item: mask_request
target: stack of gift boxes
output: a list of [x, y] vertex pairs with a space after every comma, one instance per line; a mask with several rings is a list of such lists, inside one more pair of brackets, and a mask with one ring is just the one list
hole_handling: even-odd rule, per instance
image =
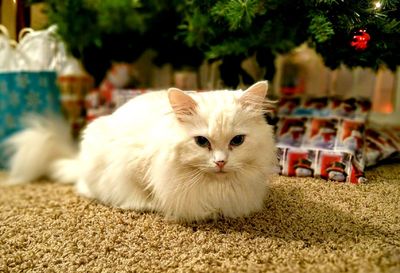
[[345, 100], [338, 98], [311, 98], [292, 97], [281, 99], [277, 109], [279, 120], [276, 133], [280, 173], [289, 176], [312, 176], [342, 182], [360, 183], [365, 180], [364, 172], [365, 164], [365, 139], [366, 123], [371, 104], [368, 100], [351, 98]]
[[348, 182], [357, 184], [366, 181], [364, 173], [365, 167], [375, 165], [380, 161], [400, 151], [400, 128], [379, 126], [368, 122], [368, 117], [371, 107], [371, 102], [364, 98], [349, 98], [345, 99], [334, 97], [309, 98], [305, 97], [284, 97], [279, 102], [276, 111], [278, 119], [276, 130], [276, 135], [280, 173], [287, 176], [310, 177], [318, 177], [339, 182]]

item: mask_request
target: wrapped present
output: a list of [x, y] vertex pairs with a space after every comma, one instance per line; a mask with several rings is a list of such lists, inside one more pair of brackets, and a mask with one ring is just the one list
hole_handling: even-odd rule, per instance
[[104, 89], [94, 89], [90, 91], [87, 95], [85, 100], [86, 110], [86, 117], [87, 123], [98, 117], [104, 115], [111, 114], [115, 110], [131, 99], [139, 95], [147, 92], [151, 92], [151, 90], [145, 89], [115, 89], [108, 88]]
[[366, 165], [371, 166], [375, 165], [381, 161], [394, 155], [400, 153], [400, 128], [392, 126], [380, 125], [372, 123], [368, 127], [366, 131]]
[[86, 124], [86, 97], [88, 93], [92, 90], [93, 84], [93, 80], [90, 76], [86, 75], [63, 75], [58, 77], [58, 82], [61, 93], [61, 97], [62, 109], [65, 117], [69, 123], [71, 127], [72, 134], [76, 138], [81, 130]]
[[363, 171], [366, 165], [365, 160], [366, 147], [365, 142], [366, 123], [371, 104], [368, 100], [352, 98], [345, 99], [322, 97], [317, 98], [287, 97], [280, 99], [276, 111], [279, 119], [276, 130], [278, 153], [281, 174], [291, 176], [301, 176], [320, 177], [324, 179], [342, 182], [360, 183], [366, 180]]
[[114, 62], [107, 72], [105, 77], [102, 81], [98, 88], [90, 90], [86, 95], [85, 99], [86, 121], [89, 122], [98, 117], [112, 113], [115, 109], [119, 107], [130, 99], [140, 94], [147, 92], [147, 89], [135, 89], [129, 88], [132, 81], [132, 65], [128, 63], [124, 63]]
[[[43, 114], [48, 113], [60, 113], [61, 108], [58, 85], [57, 84], [57, 77], [56, 72], [44, 71], [38, 72], [8, 72], [0, 73], [0, 143], [12, 134], [21, 129], [20, 117], [28, 113], [39, 113]], [[0, 165], [4, 167], [5, 163], [3, 152], [1, 153]]]

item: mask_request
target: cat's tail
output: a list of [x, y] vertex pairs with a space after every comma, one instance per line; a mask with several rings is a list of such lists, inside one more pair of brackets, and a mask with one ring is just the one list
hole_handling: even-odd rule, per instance
[[18, 132], [5, 141], [4, 146], [6, 154], [9, 159], [8, 165], [9, 169], [9, 173], [8, 184], [18, 184], [31, 182], [42, 177], [47, 177], [55, 181], [66, 183], [73, 183], [77, 181], [80, 173], [79, 169], [78, 150], [72, 139], [69, 128], [65, 121], [58, 117], [52, 116], [47, 116], [30, 115], [23, 117], [22, 121], [24, 128], [22, 131]]

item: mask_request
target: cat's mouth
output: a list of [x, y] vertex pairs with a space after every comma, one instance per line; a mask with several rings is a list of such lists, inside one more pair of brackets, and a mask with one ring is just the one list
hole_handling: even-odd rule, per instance
[[229, 173], [224, 169], [217, 169], [213, 172], [216, 173], [214, 174], [221, 175]]
[[204, 171], [210, 175], [214, 176], [215, 175], [220, 176], [227, 175], [231, 173], [232, 173], [232, 171], [228, 169], [224, 168], [223, 169], [217, 168], [210, 167], [212, 168], [203, 169], [203, 171]]

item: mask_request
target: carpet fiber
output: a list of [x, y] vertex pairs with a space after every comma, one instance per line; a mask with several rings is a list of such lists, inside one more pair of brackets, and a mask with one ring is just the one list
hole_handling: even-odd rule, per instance
[[226, 219], [198, 224], [180, 224], [168, 222], [158, 215], [150, 213], [140, 213], [111, 208], [76, 196], [73, 186], [45, 182], [13, 187], [0, 187], [0, 272], [165, 272], [169, 271], [190, 272], [382, 272], [400, 272], [400, 164], [389, 164], [367, 171], [369, 182], [363, 185], [336, 184], [316, 179], [307, 179], [275, 177], [264, 210], [246, 219]]

